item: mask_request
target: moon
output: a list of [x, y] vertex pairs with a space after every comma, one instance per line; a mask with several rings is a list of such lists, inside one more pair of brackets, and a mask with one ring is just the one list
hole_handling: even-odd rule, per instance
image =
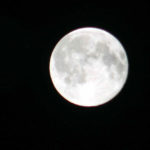
[[84, 27], [86, 28], [81, 28], [74, 30], [70, 32], [60, 39], [54, 48], [51, 55], [50, 60], [49, 67], [50, 75], [53, 85], [58, 93], [65, 99], [69, 102], [76, 105], [85, 107], [89, 107], [98, 106], [106, 103], [113, 99], [117, 95], [119, 94], [123, 87], [126, 81], [128, 73], [128, 60], [127, 55], [124, 48], [118, 39], [108, 32], [102, 29], [93, 27]]

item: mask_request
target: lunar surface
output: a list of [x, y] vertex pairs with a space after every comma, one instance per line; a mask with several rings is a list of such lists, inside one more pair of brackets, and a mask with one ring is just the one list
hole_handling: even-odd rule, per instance
[[52, 82], [55, 88], [60, 95], [69, 102], [73, 103], [73, 104], [85, 107], [89, 107], [98, 106], [103, 104], [111, 100], [120, 92], [124, 85], [126, 81], [128, 73], [128, 61], [127, 56], [125, 50], [119, 40], [111, 34], [99, 28], [88, 27], [86, 28], [82, 28], [74, 30], [63, 37], [56, 45], [51, 55], [49, 69]]

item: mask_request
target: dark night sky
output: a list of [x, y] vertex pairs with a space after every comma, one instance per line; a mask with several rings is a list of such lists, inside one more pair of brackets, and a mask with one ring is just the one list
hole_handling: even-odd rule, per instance
[[[34, 5], [28, 2], [24, 3], [15, 3], [11, 1], [4, 6], [2, 6], [0, 18], [0, 37], [1, 41], [0, 48], [1, 55], [0, 84], [0, 145], [5, 147], [9, 146], [11, 149], [28, 150], [34, 149], [38, 150], [66, 150], [101, 149], [129, 150], [146, 149], [150, 147], [149, 136], [150, 123], [148, 125], [150, 110], [148, 87], [149, 71], [150, 66], [149, 61], [149, 26], [148, 22], [149, 18], [148, 11], [149, 7], [145, 4], [140, 7], [113, 8], [102, 8], [98, 3], [83, 3], [73, 2], [69, 4], [56, 6], [57, 4], [36, 2]], [[62, 36], [74, 29], [86, 26], [92, 26], [104, 29], [116, 36], [121, 42], [125, 48], [129, 59], [129, 74], [128, 79], [121, 93], [110, 102], [99, 107], [91, 108], [86, 108], [80, 107], [70, 104], [57, 94], [53, 86], [49, 76], [49, 59], [52, 51], [55, 45]]]

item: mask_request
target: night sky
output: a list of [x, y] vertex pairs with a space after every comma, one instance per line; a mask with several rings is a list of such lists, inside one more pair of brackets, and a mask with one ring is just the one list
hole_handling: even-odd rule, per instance
[[[0, 78], [0, 146], [9, 147], [18, 150], [59, 150], [111, 150], [144, 150], [150, 148], [149, 131], [150, 127], [149, 120], [150, 111], [149, 96], [149, 88], [148, 84], [150, 67], [149, 30], [149, 16], [148, 12], [149, 6], [145, 4], [140, 7], [133, 6], [127, 7], [110, 7], [102, 8], [100, 4], [96, 3], [83, 3], [75, 1], [61, 5], [51, 3], [50, 1], [45, 3], [40, 2], [32, 3], [28, 2], [16, 3], [12, 1], [8, 2], [1, 7], [0, 24], [0, 58], [1, 56]], [[49, 63], [51, 52], [58, 41], [63, 36], [74, 29], [87, 26], [98, 27], [110, 32], [120, 40], [126, 50], [129, 61], [129, 72], [127, 81], [121, 93], [108, 103], [98, 107], [86, 108], [73, 105], [64, 100], [56, 91], [52, 84], [49, 74]]]

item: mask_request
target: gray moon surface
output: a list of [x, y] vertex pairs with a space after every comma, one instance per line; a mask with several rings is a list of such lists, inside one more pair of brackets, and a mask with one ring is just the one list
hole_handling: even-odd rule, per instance
[[98, 28], [90, 27], [86, 27], [84, 28], [80, 28], [72, 31], [60, 39], [54, 48], [51, 55], [49, 67], [50, 75], [53, 84], [58, 93], [66, 100], [71, 103], [79, 106], [88, 107], [98, 106], [106, 103], [113, 99], [122, 89], [126, 81], [128, 73], [128, 60], [127, 55], [124, 48], [118, 39], [108, 32], [104, 30]]

